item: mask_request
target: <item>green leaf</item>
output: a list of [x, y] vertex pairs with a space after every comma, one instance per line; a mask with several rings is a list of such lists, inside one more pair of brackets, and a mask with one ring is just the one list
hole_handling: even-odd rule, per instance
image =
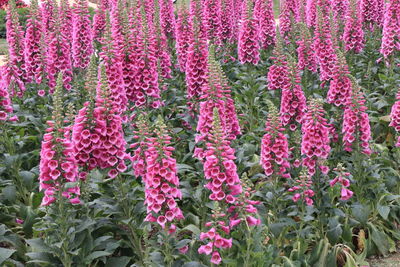
[[10, 202], [15, 202], [16, 198], [16, 187], [14, 185], [10, 185], [6, 187], [2, 190], [2, 193], [5, 199]]
[[367, 224], [370, 226], [371, 232], [371, 237], [373, 242], [376, 246], [380, 253], [384, 256], [386, 256], [388, 253], [390, 249], [390, 244], [389, 242], [388, 237], [385, 233], [380, 231], [371, 223]]
[[30, 239], [26, 240], [26, 241], [30, 247], [31, 246], [34, 251], [39, 252], [45, 252], [50, 251], [50, 248], [46, 245], [42, 239], [38, 238], [35, 239]]
[[119, 257], [112, 257], [108, 259], [107, 260], [105, 267], [114, 267], [118, 266], [119, 267], [123, 267], [127, 266], [130, 260], [130, 258], [126, 256], [121, 256]]
[[32, 189], [33, 187], [34, 182], [35, 178], [36, 175], [33, 173], [29, 171], [20, 171], [19, 174], [21, 177], [24, 184], [27, 189]]
[[85, 262], [87, 263], [91, 263], [93, 260], [101, 257], [108, 256], [112, 254], [111, 252], [103, 251], [95, 251], [93, 252], [85, 258]]
[[352, 213], [356, 220], [360, 222], [361, 223], [366, 224], [368, 220], [371, 210], [369, 207], [359, 204], [355, 204], [352, 208]]
[[187, 230], [192, 232], [193, 233], [197, 235], [199, 235], [201, 231], [200, 230], [198, 227], [192, 224], [191, 224], [187, 226], [182, 229], [181, 231]]
[[12, 249], [2, 248], [0, 246], [0, 264], [1, 264], [6, 260], [12, 256], [12, 254], [17, 250]]
[[377, 209], [379, 213], [385, 221], [386, 220], [388, 219], [388, 216], [390, 212], [390, 207], [386, 206], [383, 206], [379, 204], [377, 205]]
[[191, 239], [184, 239], [180, 241], [175, 245], [176, 250], [177, 249], [179, 249], [184, 247], [191, 242]]

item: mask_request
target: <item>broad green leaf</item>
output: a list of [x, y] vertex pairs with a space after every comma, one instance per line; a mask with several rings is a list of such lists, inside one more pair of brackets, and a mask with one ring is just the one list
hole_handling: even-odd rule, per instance
[[11, 249], [9, 249], [0, 247], [0, 264], [1, 264], [6, 260], [12, 256], [12, 254], [17, 250]]

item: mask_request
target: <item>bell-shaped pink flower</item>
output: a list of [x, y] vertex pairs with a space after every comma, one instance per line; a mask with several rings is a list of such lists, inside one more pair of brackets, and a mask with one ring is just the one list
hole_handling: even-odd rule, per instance
[[243, 1], [241, 18], [238, 41], [238, 53], [239, 61], [243, 64], [247, 63], [251, 63], [255, 65], [259, 63], [260, 57], [260, 45], [258, 37], [259, 27], [256, 19], [253, 13], [253, 1], [249, 0]]
[[[396, 96], [396, 101], [392, 107], [390, 117], [391, 120], [389, 126], [393, 127], [397, 133], [400, 133], [400, 90], [399, 90]], [[396, 145], [398, 147], [400, 147], [400, 135], [397, 140]]]
[[345, 20], [345, 24], [343, 36], [343, 40], [345, 45], [345, 51], [352, 51], [355, 53], [359, 53], [363, 50], [364, 46], [364, 32], [362, 26], [362, 20], [360, 7], [357, 2], [357, 0], [350, 0], [350, 5], [346, 13]]
[[258, 38], [260, 42], [261, 49], [267, 49], [272, 47], [275, 45], [276, 37], [276, 25], [274, 16], [273, 5], [273, 0], [256, 0], [254, 10], [254, 15], [258, 23]]
[[399, 19], [400, 15], [400, 0], [392, 0], [387, 3], [384, 19], [383, 27], [382, 40], [380, 52], [386, 60], [393, 54], [400, 51], [400, 23]]

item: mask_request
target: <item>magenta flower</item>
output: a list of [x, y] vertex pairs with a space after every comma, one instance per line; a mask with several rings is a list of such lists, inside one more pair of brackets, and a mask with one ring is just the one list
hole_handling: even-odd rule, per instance
[[[13, 111], [12, 103], [9, 95], [8, 90], [7, 84], [4, 78], [1, 78], [0, 81], [0, 121], [4, 121], [8, 119], [9, 116]], [[4, 67], [2, 67], [0, 71], [0, 77], [3, 77], [3, 75]]]
[[146, 157], [146, 173], [143, 179], [145, 186], [145, 204], [147, 207], [147, 216], [145, 221], [156, 222], [164, 229], [168, 230], [170, 233], [175, 231], [176, 227], [174, 224], [175, 221], [183, 219], [184, 217], [181, 210], [177, 205], [176, 200], [182, 198], [182, 194], [179, 188], [179, 180], [177, 172], [176, 160], [171, 156], [174, 149], [170, 144], [171, 137], [167, 133], [165, 124], [159, 119], [156, 123], [155, 137], [147, 137], [147, 148], [145, 153]]
[[273, 60], [273, 65], [269, 68], [267, 76], [268, 88], [270, 90], [277, 90], [281, 89], [282, 90], [286, 89], [290, 87], [290, 83], [288, 71], [288, 65], [286, 56], [283, 50], [283, 46], [281, 37], [280, 37], [278, 32], [277, 44], [276, 45], [273, 52], [273, 57], [270, 58]]
[[293, 24], [297, 18], [297, 0], [284, 0], [280, 2], [279, 27], [280, 33], [286, 43], [289, 43], [293, 28]]
[[161, 26], [159, 9], [158, 5], [155, 5], [155, 17], [154, 19], [155, 23], [156, 46], [156, 50], [155, 52], [157, 56], [158, 60], [158, 62], [159, 76], [165, 79], [169, 79], [172, 78], [171, 75], [171, 58], [167, 41], [167, 38]]
[[221, 31], [220, 33], [221, 37], [221, 41], [225, 43], [229, 43], [233, 42], [236, 38], [235, 37], [236, 33], [235, 32], [237, 24], [235, 20], [235, 9], [233, 5], [234, 4], [234, 0], [221, 0]]
[[327, 96], [327, 102], [333, 104], [337, 106], [345, 106], [348, 102], [351, 96], [352, 88], [352, 83], [350, 77], [350, 72], [349, 72], [345, 57], [340, 54], [337, 67], [332, 80], [330, 84]]
[[381, 0], [361, 0], [360, 3], [361, 10], [361, 14], [363, 19], [363, 22], [368, 25], [371, 30], [375, 24], [377, 25], [381, 25], [382, 21], [382, 16], [385, 8], [384, 7], [384, 2], [383, 4]]
[[92, 35], [91, 24], [89, 16], [88, 1], [86, 0], [80, 0], [75, 2], [75, 5], [73, 9], [72, 30], [72, 52], [73, 66], [76, 68], [85, 69], [89, 65], [90, 57], [93, 52], [93, 39]]
[[306, 5], [306, 22], [308, 27], [311, 28], [311, 27], [315, 28], [317, 23], [317, 1], [319, 0], [307, 0]]
[[241, 20], [239, 31], [238, 44], [238, 51], [239, 61], [243, 64], [247, 63], [258, 64], [260, 57], [260, 44], [258, 38], [258, 32], [259, 32], [257, 20], [254, 18], [253, 9], [253, 3], [251, 0], [243, 1]]
[[303, 70], [307, 69], [312, 72], [315, 73], [317, 72], [317, 66], [315, 52], [313, 45], [313, 40], [309, 31], [306, 25], [304, 24], [299, 24], [300, 26], [300, 38], [297, 42], [298, 47], [296, 49], [298, 57], [298, 69]]
[[[331, 6], [333, 14], [333, 18], [336, 24], [339, 25], [343, 24], [343, 22], [347, 22], [345, 19], [347, 13], [349, 8], [349, 0], [334, 0], [331, 2]], [[362, 16], [359, 12], [359, 18], [362, 18]]]
[[[330, 139], [329, 135], [330, 131], [330, 127], [327, 122], [326, 118], [324, 118], [325, 112], [320, 102], [316, 100], [312, 100], [308, 106], [308, 111], [303, 119], [302, 130], [301, 153], [303, 156], [303, 165], [308, 168], [309, 173], [312, 177], [315, 173], [318, 160], [325, 160], [327, 159], [331, 149], [330, 144]], [[317, 166], [322, 170], [325, 166], [319, 165]]]
[[203, 17], [203, 22], [207, 32], [207, 38], [213, 43], [219, 45], [221, 42], [221, 0], [204, 0], [203, 3], [203, 8], [204, 12]]
[[266, 175], [269, 176], [273, 175], [282, 177], [286, 178], [290, 178], [290, 173], [287, 172], [290, 167], [288, 160], [289, 154], [288, 142], [287, 138], [284, 133], [284, 129], [279, 119], [279, 115], [277, 110], [271, 101], [268, 105], [269, 107], [269, 112], [266, 124], [265, 130], [266, 134], [262, 137], [260, 163], [263, 168]]
[[301, 83], [301, 79], [299, 71], [296, 64], [293, 62], [289, 62], [288, 76], [289, 80], [289, 86], [282, 89], [281, 105], [280, 110], [280, 120], [284, 126], [289, 125], [290, 130], [293, 131], [297, 128], [297, 125], [301, 124], [307, 108], [306, 98], [302, 89]]
[[163, 31], [164, 35], [168, 38], [171, 39], [175, 39], [175, 27], [176, 29], [175, 22], [174, 5], [172, 0], [160, 0], [160, 6], [161, 24]]
[[384, 17], [383, 30], [381, 47], [380, 52], [386, 60], [397, 51], [400, 51], [400, 23], [399, 19], [400, 15], [400, 0], [393, 0], [388, 2]]
[[183, 4], [182, 3], [178, 8], [175, 33], [176, 33], [176, 42], [175, 46], [177, 53], [179, 68], [182, 72], [185, 72], [188, 51], [190, 44], [192, 27], [190, 23], [189, 16], [189, 11], [187, 7]]
[[294, 180], [294, 186], [293, 186], [287, 190], [290, 192], [294, 192], [292, 199], [295, 202], [299, 202], [297, 201], [301, 200], [306, 203], [307, 207], [313, 205], [314, 200], [313, 202], [312, 196], [313, 197], [315, 193], [312, 189], [312, 185], [313, 183], [310, 175], [305, 173], [305, 171], [302, 171], [297, 179]]
[[106, 9], [104, 5], [104, 1], [100, 1], [100, 5], [99, 6], [96, 10], [93, 19], [92, 31], [93, 35], [93, 40], [100, 42], [102, 38], [106, 28]]
[[362, 27], [362, 20], [360, 8], [356, 0], [350, 0], [350, 5], [346, 12], [345, 21], [345, 26], [342, 40], [343, 39], [345, 46], [345, 51], [352, 51], [356, 53], [360, 53], [364, 47], [364, 33]]
[[273, 0], [256, 0], [254, 10], [254, 15], [258, 23], [258, 27], [259, 31], [258, 36], [260, 43], [261, 49], [267, 49], [272, 47], [275, 45], [276, 37], [276, 26], [273, 9]]
[[353, 196], [353, 192], [347, 188], [350, 186], [350, 181], [349, 179], [350, 173], [346, 172], [344, 168], [340, 163], [337, 167], [333, 169], [334, 171], [337, 175], [334, 179], [329, 182], [330, 186], [333, 187], [336, 185], [340, 185], [341, 187], [341, 200], [345, 201], [349, 199]]
[[[392, 107], [390, 117], [391, 121], [389, 125], [389, 126], [394, 127], [395, 130], [398, 134], [400, 131], [400, 90], [399, 90], [396, 96], [396, 101], [394, 105]], [[400, 147], [400, 135], [397, 140], [396, 145], [398, 147]]]
[[360, 146], [361, 152], [367, 155], [371, 155], [371, 150], [369, 146], [369, 142], [372, 138], [371, 137], [371, 133], [369, 117], [366, 112], [367, 108], [365, 105], [365, 99], [362, 94], [355, 80], [353, 78], [352, 85], [352, 94], [345, 106], [343, 118], [343, 126], [342, 128], [344, 148], [347, 151], [352, 151], [355, 143]]

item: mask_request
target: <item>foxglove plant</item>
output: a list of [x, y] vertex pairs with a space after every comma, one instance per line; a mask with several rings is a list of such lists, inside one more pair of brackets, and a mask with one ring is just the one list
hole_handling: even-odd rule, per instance
[[[3, 77], [0, 80], [0, 121], [4, 121], [8, 119], [10, 114], [13, 112], [12, 102], [11, 101], [8, 90], [6, 82]], [[0, 70], [0, 74], [2, 77], [2, 74], [3, 70]]]
[[302, 89], [301, 82], [301, 77], [297, 65], [293, 60], [290, 60], [288, 64], [288, 72], [289, 86], [282, 89], [281, 105], [280, 110], [280, 120], [283, 126], [289, 125], [289, 130], [293, 131], [297, 129], [297, 125], [301, 124], [307, 108], [306, 98]]
[[317, 1], [319, 0], [307, 0], [306, 5], [306, 23], [309, 28], [315, 28], [317, 23]]
[[330, 80], [333, 76], [335, 72], [335, 67], [337, 63], [337, 56], [335, 52], [335, 48], [332, 39], [331, 30], [327, 21], [329, 21], [329, 17], [324, 15], [322, 8], [318, 8], [317, 24], [314, 39], [314, 44], [313, 44], [315, 51], [316, 59], [319, 66], [320, 76], [320, 81], [325, 81]]
[[221, 41], [224, 43], [231, 43], [235, 38], [234, 39], [235, 33], [235, 24], [236, 26], [234, 10], [235, 11], [233, 4], [233, 0], [221, 0], [221, 36]]
[[182, 198], [182, 194], [179, 188], [179, 180], [177, 172], [176, 160], [171, 156], [174, 149], [171, 145], [171, 137], [168, 135], [166, 127], [161, 118], [159, 118], [156, 123], [155, 137], [151, 137], [147, 138], [146, 163], [146, 173], [144, 178], [145, 190], [145, 204], [147, 207], [147, 215], [145, 221], [156, 222], [164, 229], [171, 233], [175, 232], [176, 227], [173, 223], [184, 218], [181, 210], [177, 205], [176, 200]]
[[241, 18], [241, 22], [239, 30], [238, 45], [238, 53], [239, 61], [243, 64], [247, 63], [251, 63], [255, 65], [259, 63], [260, 57], [260, 44], [258, 38], [258, 30], [259, 32], [257, 21], [254, 17], [253, 10], [253, 1], [249, 0], [243, 1]]
[[71, 6], [69, 2], [69, 0], [60, 0], [60, 4], [59, 6], [58, 13], [60, 17], [61, 29], [62, 34], [64, 35], [69, 47], [71, 51], [73, 38], [73, 14]]
[[345, 201], [349, 199], [353, 196], [353, 192], [347, 188], [350, 186], [350, 181], [349, 179], [350, 173], [346, 171], [342, 164], [338, 164], [338, 166], [332, 170], [338, 175], [335, 178], [329, 182], [330, 186], [333, 187], [336, 185], [340, 185], [341, 189], [340, 190], [341, 200]]
[[290, 42], [289, 38], [291, 33], [293, 29], [293, 25], [292, 25], [297, 17], [296, 10], [296, 1], [292, 0], [284, 0], [280, 2], [279, 27], [279, 30], [281, 35], [284, 40], [288, 43]]
[[[400, 90], [399, 90], [396, 96], [396, 101], [392, 107], [390, 117], [391, 120], [389, 126], [393, 127], [397, 133], [400, 133]], [[396, 146], [399, 147], [400, 147], [400, 135], [397, 139]]]
[[258, 23], [258, 30], [259, 28], [258, 36], [260, 43], [261, 49], [267, 49], [272, 47], [275, 45], [276, 37], [276, 25], [274, 16], [273, 5], [273, 0], [256, 0], [254, 10], [254, 15]]
[[193, 106], [198, 100], [201, 94], [203, 86], [207, 83], [207, 75], [208, 71], [207, 67], [208, 49], [205, 28], [202, 23], [203, 12], [201, 2], [198, 0], [193, 0], [190, 5], [190, 23], [192, 26], [192, 30], [190, 38], [190, 43], [187, 54], [187, 59], [185, 68], [186, 74], [187, 96], [190, 102], [188, 104]]
[[68, 41], [61, 28], [62, 27], [60, 17], [57, 11], [54, 9], [53, 13], [55, 17], [54, 27], [54, 31], [48, 33], [46, 43], [48, 44], [47, 49], [46, 60], [47, 58], [46, 70], [48, 74], [48, 80], [51, 93], [56, 85], [56, 78], [57, 74], [61, 72], [63, 79], [64, 87], [67, 91], [71, 89], [72, 71], [72, 67], [70, 51]]
[[[346, 22], [345, 18], [349, 8], [349, 0], [333, 0], [331, 3], [332, 13], [333, 11], [333, 17], [336, 24], [343, 24], [341, 23]], [[362, 18], [362, 16], [359, 12], [359, 15], [356, 17]]]
[[289, 88], [290, 84], [288, 70], [288, 66], [286, 55], [283, 49], [282, 39], [277, 31], [277, 42], [273, 52], [273, 57], [270, 58], [273, 60], [273, 65], [269, 68], [267, 76], [268, 90], [277, 90], [281, 89], [283, 90]]
[[261, 150], [260, 163], [263, 168], [265, 173], [268, 177], [272, 175], [285, 178], [290, 178], [290, 173], [288, 172], [290, 165], [288, 161], [289, 153], [288, 142], [287, 138], [284, 133], [284, 129], [281, 122], [280, 122], [278, 110], [271, 101], [268, 101], [269, 110], [268, 117], [266, 123], [265, 134], [262, 139], [261, 144]]
[[207, 32], [207, 36], [208, 40], [210, 40], [211, 43], [219, 45], [221, 42], [221, 0], [204, 0], [203, 3], [203, 8], [204, 12], [203, 17], [203, 22]]
[[120, 173], [124, 172], [127, 168], [124, 160], [129, 158], [125, 150], [126, 142], [124, 139], [124, 135], [122, 127], [122, 120], [119, 114], [120, 110], [115, 107], [115, 103], [112, 98], [112, 94], [108, 80], [106, 67], [102, 65], [100, 66], [96, 98], [96, 105], [93, 112], [93, 116], [95, 121], [94, 131], [99, 136], [98, 145], [92, 152], [93, 156], [96, 158], [99, 168], [104, 169], [108, 169], [108, 175], [110, 178], [114, 178]]
[[379, 8], [383, 8], [379, 5], [380, 0], [361, 0], [360, 3], [361, 13], [363, 21], [367, 26], [370, 26], [367, 28], [373, 29], [373, 27], [376, 23], [378, 25], [382, 18], [381, 19], [382, 12], [381, 14]]
[[327, 120], [328, 119], [324, 118], [325, 114], [325, 110], [323, 109], [321, 101], [313, 99], [310, 102], [308, 106], [308, 111], [304, 117], [302, 125], [302, 130], [301, 153], [303, 156], [303, 166], [307, 167], [309, 173], [312, 177], [316, 171], [316, 167], [318, 166], [322, 172], [326, 174], [329, 170], [329, 168], [319, 163], [319, 162], [327, 159], [329, 154], [331, 150], [329, 132], [330, 134], [330, 124], [329, 126]]
[[169, 39], [175, 39], [175, 27], [176, 29], [175, 22], [176, 24], [174, 10], [174, 5], [172, 0], [160, 0], [160, 5], [161, 24], [163, 31], [164, 35]]
[[364, 46], [364, 32], [362, 28], [362, 20], [360, 7], [357, 0], [350, 0], [350, 5], [346, 13], [345, 20], [345, 24], [343, 36], [343, 40], [345, 45], [345, 51], [352, 51], [355, 53], [359, 53], [363, 50]]
[[41, 74], [44, 68], [42, 58], [42, 52], [41, 43], [42, 33], [41, 35], [42, 26], [40, 16], [40, 12], [37, 0], [32, 0], [30, 7], [30, 13], [27, 22], [24, 43], [24, 53], [25, 69], [28, 81], [34, 81], [38, 84], [42, 83], [41, 82]]
[[7, 7], [6, 22], [6, 37], [8, 45], [9, 54], [9, 58], [7, 66], [7, 70], [5, 73], [8, 89], [12, 96], [17, 95], [21, 97], [26, 89], [24, 84], [26, 76], [25, 70], [24, 53], [24, 36], [22, 28], [19, 21], [16, 5], [14, 0], [10, 0]]
[[76, 68], [84, 69], [88, 66], [90, 61], [90, 57], [93, 52], [93, 42], [91, 26], [91, 22], [89, 17], [88, 0], [79, 0], [75, 1], [75, 5], [73, 10], [72, 31], [72, 52], [73, 66]]
[[98, 7], [93, 18], [93, 23], [92, 27], [93, 39], [95, 41], [100, 42], [103, 36], [105, 30], [106, 22], [106, 9], [104, 5], [104, 1], [100, 1], [99, 9]]
[[55, 14], [58, 13], [57, 6], [57, 4], [55, 0], [45, 0], [40, 6], [40, 10], [42, 21], [42, 29], [46, 37], [50, 34], [50, 32], [54, 31], [55, 19], [56, 18]]
[[345, 106], [348, 102], [351, 96], [352, 92], [352, 84], [349, 69], [345, 59], [344, 55], [339, 53], [338, 60], [338, 65], [335, 70], [333, 78], [330, 84], [327, 96], [327, 102], [335, 105], [336, 106]]
[[307, 172], [303, 170], [297, 179], [294, 179], [294, 186], [293, 186], [287, 190], [290, 192], [294, 192], [292, 199], [295, 202], [299, 202], [297, 201], [301, 200], [305, 202], [307, 206], [312, 206], [314, 202], [312, 198], [315, 194], [312, 188], [313, 183], [311, 178], [312, 176], [308, 174], [307, 173]]
[[381, 48], [380, 51], [387, 63], [389, 62], [389, 57], [395, 53], [400, 51], [400, 23], [399, 19], [400, 15], [400, 0], [393, 0], [387, 3], [387, 7], [385, 12], [383, 28]]
[[[158, 60], [157, 64], [158, 66], [159, 72], [158, 76], [167, 79], [171, 79], [171, 58], [167, 41], [167, 38], [162, 28], [160, 18], [160, 10], [158, 0], [154, 0], [155, 6], [155, 14], [154, 23], [156, 38], [156, 53]], [[165, 1], [161, 0], [159, 1]]]
[[57, 80], [57, 85], [54, 94], [54, 102], [53, 121], [48, 121], [49, 128], [46, 129], [41, 146], [39, 172], [39, 190], [44, 192], [44, 196], [41, 205], [46, 206], [50, 205], [57, 200], [62, 202], [61, 197], [66, 197], [72, 204], [76, 204], [80, 203], [79, 197], [80, 193], [79, 187], [76, 186], [65, 188], [65, 184], [69, 182], [73, 183], [77, 181], [77, 176], [78, 170], [75, 158], [73, 152], [73, 146], [69, 136], [69, 131], [65, 130], [62, 106], [62, 96], [63, 84], [62, 73], [60, 73]]
[[361, 148], [361, 152], [367, 155], [371, 155], [371, 150], [369, 146], [369, 142], [372, 138], [371, 137], [371, 131], [369, 117], [367, 113], [367, 108], [365, 105], [366, 101], [362, 94], [361, 90], [357, 84], [354, 78], [352, 78], [352, 93], [345, 106], [343, 118], [343, 125], [342, 129], [344, 148], [347, 151], [351, 152], [353, 149], [355, 144]]
[[298, 67], [301, 71], [307, 69], [312, 72], [315, 73], [317, 72], [317, 66], [315, 52], [313, 45], [313, 40], [309, 31], [307, 27], [304, 23], [300, 23], [299, 25], [300, 33], [300, 38], [297, 42], [298, 47], [296, 48], [298, 59]]
[[139, 114], [136, 122], [134, 134], [133, 138], [135, 139], [135, 143], [131, 144], [130, 146], [133, 150], [131, 158], [134, 174], [136, 178], [141, 177], [145, 180], [146, 174], [147, 165], [146, 158], [146, 152], [148, 148], [148, 144], [147, 140], [151, 137], [154, 137], [146, 120], [144, 114]]
[[192, 33], [191, 34], [192, 28], [189, 18], [189, 10], [187, 6], [183, 3], [178, 6], [176, 25], [175, 34], [176, 32], [176, 42], [175, 47], [176, 49], [179, 68], [182, 72], [185, 72], [187, 59], [188, 49], [190, 45], [190, 40]]

